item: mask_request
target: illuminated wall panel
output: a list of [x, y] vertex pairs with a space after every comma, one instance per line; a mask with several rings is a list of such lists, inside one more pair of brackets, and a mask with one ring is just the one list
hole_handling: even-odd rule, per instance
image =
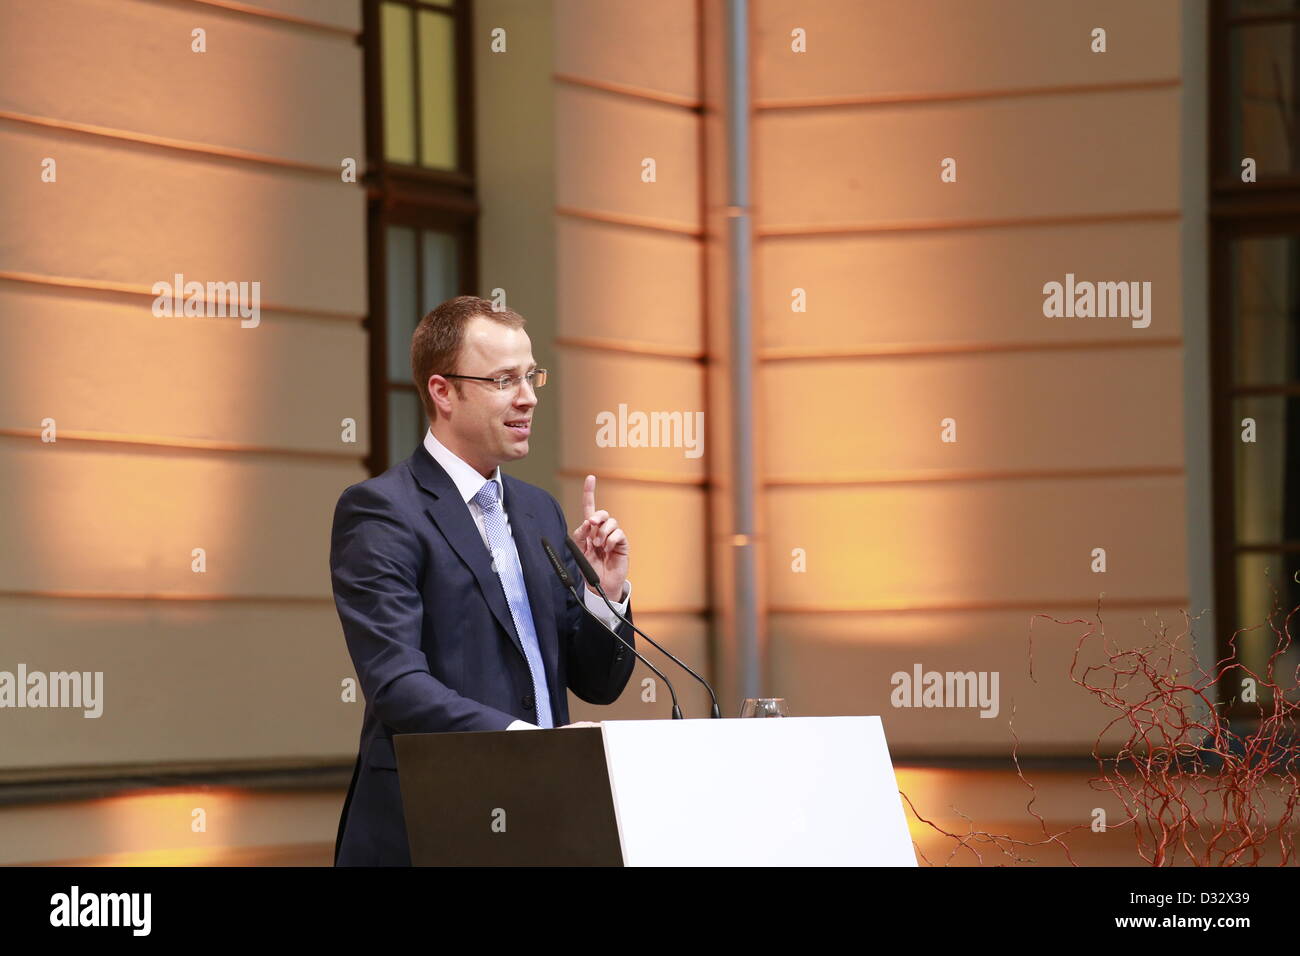
[[[23, 548], [6, 549], [0, 556], [0, 580], [15, 591], [71, 591], [241, 596], [331, 597], [328, 561], [329, 529], [338, 492], [366, 476], [359, 463], [337, 460], [190, 451], [112, 443], [61, 441], [50, 446], [35, 438], [0, 442], [0, 534], [6, 540], [26, 542]], [[198, 547], [206, 549], [207, 571], [191, 571], [191, 550]]]
[[[754, 131], [759, 228], [828, 226], [837, 224], [951, 222], [1172, 210], [1178, 205], [1178, 93], [1176, 89], [1138, 89], [947, 103], [874, 105], [867, 108], [777, 110], [762, 113]], [[940, 161], [947, 157], [957, 158], [957, 183], [940, 182]]]
[[[752, 5], [755, 98], [761, 102], [872, 95], [961, 96], [980, 91], [1019, 90], [1068, 85], [1092, 86], [1100, 81], [1121, 82], [1176, 79], [1179, 74], [1178, 0], [1092, 0], [1085, 4], [1045, 2], [1041, 0], [981, 0], [977, 3], [948, 0], [910, 0], [905, 5], [885, 0], [757, 0]], [[1090, 53], [1090, 31], [1103, 25], [1112, 39], [1104, 57]], [[792, 57], [790, 31], [798, 26], [807, 32], [808, 54]]]
[[[671, 228], [692, 230], [699, 227], [699, 120], [691, 111], [684, 108], [571, 85], [556, 86], [557, 203], [560, 207], [652, 221]], [[655, 182], [642, 182], [643, 159], [655, 160]]]
[[[1182, 298], [1178, 252], [1179, 222], [1168, 220], [956, 230], [920, 230], [866, 234], [770, 237], [758, 244], [755, 323], [765, 355], [789, 355], [924, 349], [955, 349], [1013, 343], [1140, 342], [1181, 336]], [[1041, 318], [1044, 280], [1064, 281], [1068, 271], [1085, 281], [1114, 278], [1151, 280], [1154, 322], [1143, 330], [1124, 320], [1100, 321]], [[807, 312], [792, 312], [792, 290], [802, 288], [807, 296]]]
[[[959, 604], [1090, 602], [1103, 590], [1109, 600], [1173, 601], [1185, 588], [1184, 506], [1181, 476], [1117, 478], [1050, 478], [956, 482], [913, 482], [867, 487], [781, 487], [768, 490], [770, 598], [775, 609], [929, 608]], [[1099, 545], [1109, 551], [1107, 574], [1090, 573], [1091, 549]], [[806, 552], [806, 571], [790, 573], [796, 547]]]
[[661, 231], [635, 229], [564, 217], [556, 222], [558, 266], [557, 293], [565, 304], [564, 325], [565, 335], [587, 341], [703, 355], [703, 281], [699, 242], [692, 237]]
[[556, 72], [663, 95], [693, 99], [698, 95], [697, 52], [698, 0], [657, 0], [653, 3], [612, 3], [607, 0], [558, 0], [554, 6]]
[[234, 445], [338, 454], [342, 419], [354, 418], [362, 447], [368, 435], [364, 373], [365, 334], [359, 323], [266, 312], [257, 328], [242, 328], [237, 319], [153, 317], [144, 298], [0, 280], [0, 354], [29, 354], [41, 360], [13, 365], [0, 380], [0, 431], [36, 430], [44, 416], [54, 417], [62, 433], [92, 433], [138, 439]]
[[[362, 159], [361, 49], [346, 32], [309, 29], [265, 17], [255, 17], [209, 5], [77, 0], [50, 3], [7, 4], [0, 8], [0, 35], [23, 37], [23, 42], [11, 44], [0, 70], [0, 110], [140, 135], [334, 168], [346, 157]], [[192, 29], [206, 30], [206, 52], [193, 52], [190, 42]], [[316, 14], [330, 14], [329, 4], [314, 4]], [[59, 63], [58, 74], [51, 74], [50, 63]], [[306, 13], [314, 6], [300, 3]]]
[[[769, 481], [903, 480], [968, 473], [1002, 473], [1049, 469], [1180, 469], [1183, 461], [1183, 430], [1174, 424], [1181, 415], [1182, 357], [1173, 348], [961, 355], [933, 355], [768, 362], [762, 372], [765, 429], [773, 439], [766, 444], [765, 474]], [[946, 444], [938, 440], [946, 417], [956, 420], [958, 441]], [[816, 412], [780, 396], [815, 397]]]
[[[603, 470], [642, 477], [659, 477], [674, 484], [704, 478], [709, 431], [706, 417], [703, 430], [704, 446], [699, 446], [698, 413], [703, 406], [703, 366], [686, 360], [586, 349], [569, 349], [565, 356], [565, 373], [557, 385], [565, 415], [562, 455], [566, 468], [592, 472], [599, 477]], [[660, 428], [647, 427], [643, 437], [636, 434], [633, 413], [642, 413], [649, 427], [651, 413], [678, 416], [671, 421], [662, 418]], [[681, 424], [680, 447], [665, 447], [664, 442], [678, 439], [678, 420]], [[660, 438], [660, 447], [633, 444]], [[616, 443], [610, 448], [597, 443], [608, 439]], [[620, 434], [620, 420], [627, 422], [627, 428]], [[693, 439], [694, 448], [687, 447], [687, 439]]]
[[354, 706], [341, 702], [341, 680], [354, 674], [329, 597], [316, 602], [267, 602], [4, 599], [6, 670], [20, 660], [34, 670], [103, 671], [103, 713], [91, 720], [75, 709], [7, 709], [4, 766], [9, 769], [130, 762], [198, 763], [227, 760], [319, 760], [338, 757], [355, 745], [358, 723]]
[[[85, 283], [110, 283], [147, 294], [155, 281], [172, 281], [178, 271], [189, 281], [260, 281], [260, 304], [358, 316], [365, 315], [364, 195], [357, 186], [258, 164], [237, 163], [192, 153], [20, 124], [0, 123], [0, 176], [17, 186], [0, 209], [0, 273], [27, 273]], [[57, 158], [59, 182], [43, 184], [35, 173], [46, 155]], [[147, 314], [153, 299], [142, 298], [140, 307]]]
[[[788, 696], [793, 713], [800, 716], [878, 714], [882, 719], [892, 753], [939, 758], [996, 754], [1008, 757], [1014, 742], [1010, 727], [1020, 736], [1020, 755], [1056, 756], [1087, 751], [1116, 713], [1069, 680], [1072, 658], [1088, 626], [1037, 618], [1033, 623], [1033, 680], [1030, 675], [1030, 619], [1039, 612], [1065, 622], [1096, 617], [1096, 604], [1087, 604], [980, 610], [799, 614], [775, 613], [770, 616], [773, 672], [782, 675], [778, 688]], [[890, 676], [900, 672], [912, 677], [918, 663], [925, 672], [997, 671], [999, 704], [996, 715], [980, 717], [981, 708], [893, 707], [890, 698], [895, 689]], [[1177, 604], [1154, 602], [1137, 607], [1104, 606], [1101, 613], [1108, 645], [1124, 649], [1150, 644], [1163, 623], [1171, 637], [1185, 631], [1185, 620]], [[1075, 675], [1082, 680], [1087, 666], [1098, 662], [1099, 631], [1083, 645]], [[1100, 683], [1097, 671], [1090, 681]]]

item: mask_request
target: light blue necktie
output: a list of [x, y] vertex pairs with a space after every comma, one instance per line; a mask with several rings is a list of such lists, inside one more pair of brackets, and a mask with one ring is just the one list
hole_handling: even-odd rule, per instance
[[545, 672], [515, 541], [507, 527], [506, 517], [498, 497], [499, 488], [496, 480], [488, 480], [473, 498], [482, 510], [483, 520], [494, 567], [502, 584], [516, 631], [525, 653], [532, 677], [535, 703], [539, 726], [549, 728], [553, 723]]

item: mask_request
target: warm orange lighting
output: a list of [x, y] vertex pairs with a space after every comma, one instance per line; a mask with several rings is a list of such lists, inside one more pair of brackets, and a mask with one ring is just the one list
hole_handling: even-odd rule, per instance
[[186, 789], [127, 794], [90, 802], [87, 813], [100, 815], [110, 845], [139, 852], [169, 854], [174, 853], [185, 854], [201, 847], [214, 847], [231, 841], [231, 820], [242, 795], [236, 790]]

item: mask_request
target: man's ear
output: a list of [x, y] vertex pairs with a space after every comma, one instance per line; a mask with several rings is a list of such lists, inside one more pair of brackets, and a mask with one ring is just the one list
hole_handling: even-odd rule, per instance
[[447, 417], [450, 413], [452, 405], [450, 395], [452, 390], [449, 381], [440, 375], [432, 375], [425, 385], [430, 398], [441, 417]]

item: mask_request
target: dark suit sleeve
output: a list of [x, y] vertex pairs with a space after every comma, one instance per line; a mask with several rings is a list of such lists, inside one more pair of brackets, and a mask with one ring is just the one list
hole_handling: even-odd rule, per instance
[[381, 493], [364, 483], [348, 487], [340, 497], [334, 514], [330, 558], [333, 593], [349, 651], [364, 694], [379, 720], [398, 733], [504, 730], [515, 717], [461, 695], [433, 677], [420, 644], [424, 608], [419, 588], [420, 552], [418, 542], [399, 511]]
[[[568, 642], [567, 676], [568, 686], [579, 698], [589, 703], [601, 705], [612, 704], [622, 693], [636, 664], [636, 656], [604, 627], [581, 609], [571, 595], [566, 598], [565, 613], [565, 627], [561, 629]], [[576, 562], [566, 547], [561, 547], [562, 558], [571, 576], [578, 586], [580, 597], [586, 586]], [[558, 534], [567, 536], [569, 532], [563, 512], [558, 502], [551, 496], [559, 528]], [[618, 632], [631, 644], [635, 645], [635, 634], [627, 624], [618, 624]], [[629, 601], [626, 620], [633, 621], [632, 607]]]

